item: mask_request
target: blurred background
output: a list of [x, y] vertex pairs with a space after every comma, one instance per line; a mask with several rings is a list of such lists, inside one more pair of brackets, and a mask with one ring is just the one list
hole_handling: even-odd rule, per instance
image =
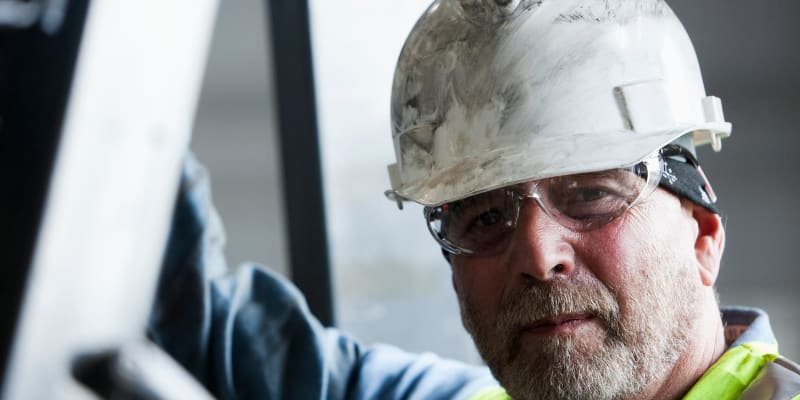
[[[382, 196], [389, 184], [385, 166], [394, 161], [389, 125], [389, 100], [393, 66], [407, 33], [430, 1], [424, 0], [387, 1], [365, 0], [311, 0], [312, 38], [328, 231], [337, 325], [366, 343], [387, 342], [412, 351], [429, 351], [472, 362], [480, 361], [461, 325], [446, 263], [425, 228], [420, 207], [409, 205], [402, 211]], [[698, 52], [708, 93], [722, 98], [727, 119], [734, 123], [733, 137], [725, 141], [719, 155], [704, 147], [699, 155], [720, 200], [727, 229], [727, 247], [718, 286], [723, 304], [741, 304], [768, 309], [784, 355], [800, 359], [800, 309], [795, 305], [800, 277], [795, 252], [800, 232], [800, 212], [794, 199], [798, 193], [795, 158], [800, 140], [800, 23], [800, 2], [785, 0], [757, 2], [739, 0], [669, 1], [687, 28]], [[278, 144], [275, 100], [266, 11], [262, 0], [222, 1], [195, 124], [192, 147], [211, 172], [214, 197], [228, 232], [228, 261], [232, 266], [251, 260], [286, 274], [289, 266]]]

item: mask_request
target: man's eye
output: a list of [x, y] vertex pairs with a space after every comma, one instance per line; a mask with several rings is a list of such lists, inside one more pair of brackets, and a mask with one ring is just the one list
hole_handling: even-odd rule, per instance
[[491, 226], [503, 222], [505, 219], [503, 213], [499, 210], [495, 208], [486, 211], [480, 214], [476, 219], [475, 224], [482, 227]]
[[487, 229], [506, 224], [508, 211], [506, 204], [508, 200], [506, 192], [502, 191], [494, 191], [475, 196], [451, 204], [449, 211], [446, 220], [447, 229], [450, 235], [485, 234]]
[[604, 185], [594, 185], [596, 186], [575, 187], [565, 193], [562, 193], [562, 197], [556, 201], [561, 212], [573, 219], [582, 220], [598, 218], [603, 218], [614, 214], [627, 205], [627, 198], [617, 191]]
[[573, 201], [579, 203], [583, 202], [584, 203], [600, 200], [610, 195], [609, 192], [601, 188], [584, 188], [573, 195]]

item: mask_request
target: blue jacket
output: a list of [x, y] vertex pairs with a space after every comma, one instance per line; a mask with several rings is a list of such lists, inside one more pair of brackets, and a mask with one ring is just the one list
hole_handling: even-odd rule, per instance
[[322, 327], [309, 312], [302, 295], [290, 282], [260, 266], [243, 264], [230, 274], [223, 256], [224, 232], [211, 202], [206, 172], [191, 156], [185, 164], [157, 296], [149, 326], [150, 337], [207, 387], [219, 399], [451, 399], [468, 398], [485, 388], [498, 386], [487, 369], [444, 359], [431, 354], [411, 354], [387, 345], [363, 346], [339, 330]]
[[[163, 348], [220, 399], [467, 399], [481, 392], [504, 394], [491, 389], [499, 387], [487, 368], [443, 359], [431, 354], [411, 354], [387, 345], [363, 346], [339, 330], [322, 327], [309, 312], [302, 295], [290, 282], [264, 268], [254, 265], [243, 265], [230, 273], [223, 256], [224, 235], [220, 221], [212, 205], [206, 172], [190, 155], [185, 164], [157, 295], [150, 321], [149, 332], [150, 338]], [[730, 348], [751, 342], [775, 344], [766, 314], [755, 309], [737, 308], [722, 311], [727, 323], [750, 326]], [[721, 385], [718, 380], [709, 385], [707, 380], [702, 390]], [[749, 383], [740, 382], [744, 389]]]

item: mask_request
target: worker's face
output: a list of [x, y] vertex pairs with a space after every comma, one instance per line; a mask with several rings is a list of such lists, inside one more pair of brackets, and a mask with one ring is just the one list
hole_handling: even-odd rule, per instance
[[453, 282], [459, 298], [464, 324], [490, 368], [514, 399], [615, 398], [640, 391], [669, 372], [686, 344], [693, 323], [701, 287], [694, 247], [698, 229], [690, 208], [659, 188], [649, 198], [606, 226], [593, 231], [575, 232], [563, 227], [546, 215], [534, 202], [529, 200], [522, 208], [518, 225], [508, 249], [500, 255], [487, 257], [452, 256]]

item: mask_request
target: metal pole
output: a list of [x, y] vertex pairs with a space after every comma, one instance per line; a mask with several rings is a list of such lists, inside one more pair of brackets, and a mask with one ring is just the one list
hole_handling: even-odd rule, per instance
[[280, 134], [283, 174], [284, 202], [286, 207], [289, 242], [289, 253], [292, 279], [305, 295], [311, 311], [326, 326], [334, 325], [334, 317], [325, 220], [325, 212], [321, 172], [311, 48], [308, 4], [306, 0], [269, 0], [268, 5], [271, 31]]

